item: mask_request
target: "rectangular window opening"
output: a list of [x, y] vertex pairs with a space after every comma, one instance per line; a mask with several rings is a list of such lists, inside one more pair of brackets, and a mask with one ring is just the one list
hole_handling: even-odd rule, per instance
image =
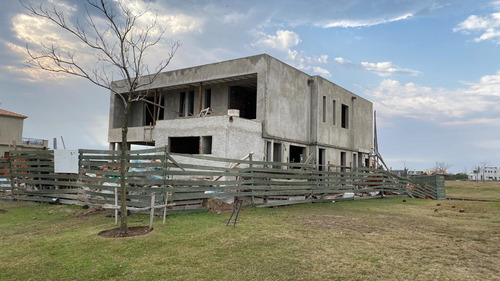
[[332, 109], [333, 117], [333, 125], [336, 125], [336, 100], [333, 100], [333, 111]]
[[326, 122], [326, 96], [323, 96], [322, 103], [322, 122]]
[[168, 141], [169, 143], [169, 152], [175, 153], [192, 154], [212, 154], [212, 136], [191, 136], [189, 137], [169, 137]]
[[321, 149], [321, 147], [318, 152], [319, 152], [318, 159], [318, 170], [320, 171], [324, 171], [325, 169], [325, 158], [326, 160], [325, 153], [325, 149]]
[[201, 153], [204, 154], [212, 154], [212, 136], [205, 136], [201, 137]]
[[[290, 145], [289, 150], [289, 162], [292, 163], [303, 163], [305, 160], [305, 147]], [[300, 167], [293, 167], [293, 169], [300, 169]]]
[[185, 115], [185, 107], [186, 93], [184, 92], [180, 92], [179, 107], [179, 117], [184, 117]]
[[347, 167], [347, 153], [345, 152], [341, 152], [340, 159], [341, 172], [345, 172]]
[[342, 114], [341, 127], [344, 128], [348, 129], [349, 127], [349, 107], [346, 105], [342, 104]]
[[[274, 143], [273, 146], [273, 162], [281, 162], [282, 160], [282, 151], [281, 147], [282, 147], [281, 143]], [[281, 165], [276, 165], [272, 167], [276, 169], [280, 169], [281, 167]]]
[[194, 91], [189, 91], [188, 94], [188, 116], [193, 116], [194, 114]]
[[204, 100], [204, 104], [203, 109], [205, 109], [211, 107], [211, 89], [206, 89], [205, 92]]

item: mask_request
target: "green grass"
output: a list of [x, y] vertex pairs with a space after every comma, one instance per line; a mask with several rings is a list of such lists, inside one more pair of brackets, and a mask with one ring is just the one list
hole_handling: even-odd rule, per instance
[[500, 200], [500, 182], [496, 181], [446, 181], [445, 183], [446, 193], [446, 197], [451, 198], [458, 198], [492, 200]]
[[[97, 232], [115, 227], [113, 218], [106, 217], [107, 212], [81, 216], [83, 210], [75, 206], [51, 205], [0, 201], [0, 208], [9, 211], [0, 215], [0, 280], [496, 280], [500, 277], [500, 204], [495, 202], [436, 201], [417, 199], [392, 198], [380, 200], [369, 200], [302, 205], [279, 208], [246, 208], [240, 215], [241, 220], [236, 227], [226, 227], [224, 222], [230, 215], [206, 213], [168, 216], [167, 225], [162, 225], [160, 217], [155, 219], [155, 230], [146, 236], [120, 239], [98, 237]], [[136, 214], [130, 217], [130, 226], [148, 225], [149, 216]]]

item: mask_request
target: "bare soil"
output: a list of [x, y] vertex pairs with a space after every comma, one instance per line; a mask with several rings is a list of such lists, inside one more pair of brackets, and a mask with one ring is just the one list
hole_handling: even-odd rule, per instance
[[153, 231], [153, 227], [151, 230], [148, 226], [138, 226], [136, 227], [128, 227], [127, 234], [127, 236], [120, 236], [120, 228], [113, 228], [115, 229], [101, 231], [98, 235], [105, 238], [122, 238], [131, 237], [142, 236], [147, 234]]
[[8, 213], [7, 212], [7, 210], [1, 209], [0, 210], [0, 214]]
[[[235, 205], [235, 201], [231, 204], [229, 204], [223, 201], [216, 198], [212, 198], [207, 200], [205, 205], [208, 210], [209, 211], [213, 213], [219, 214], [224, 213], [232, 212]], [[248, 202], [244, 202], [243, 206], [244, 205]]]

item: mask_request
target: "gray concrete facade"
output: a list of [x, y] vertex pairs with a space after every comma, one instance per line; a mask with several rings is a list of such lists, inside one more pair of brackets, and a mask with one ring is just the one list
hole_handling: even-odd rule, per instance
[[[167, 144], [173, 152], [186, 151], [190, 153], [210, 154], [219, 157], [240, 158], [254, 151], [254, 159], [282, 162], [303, 162], [310, 156], [313, 162], [325, 166], [330, 164], [330, 168], [365, 166], [372, 147], [373, 106], [371, 102], [319, 76], [311, 76], [266, 54], [161, 73], [154, 83], [141, 90], [150, 102], [141, 101], [133, 103], [128, 136], [129, 144], [136, 144], [160, 146]], [[123, 104], [120, 98], [111, 93], [109, 130], [108, 139], [112, 148], [121, 141], [121, 127], [123, 120]], [[211, 114], [199, 117], [200, 110], [210, 106]], [[119, 92], [124, 81], [116, 81], [113, 88]], [[239, 109], [239, 116], [227, 115], [230, 109]]]

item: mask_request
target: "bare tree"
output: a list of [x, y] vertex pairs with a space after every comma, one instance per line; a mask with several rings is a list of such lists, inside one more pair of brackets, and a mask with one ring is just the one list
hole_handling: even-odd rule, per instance
[[[125, 168], [127, 144], [127, 137], [131, 104], [136, 101], [143, 100], [147, 91], [137, 91], [148, 87], [169, 64], [179, 46], [178, 42], [171, 43], [165, 56], [151, 71], [145, 61], [148, 51], [159, 43], [166, 31], [166, 27], [160, 27], [157, 15], [150, 18], [151, 10], [148, 5], [145, 10], [137, 13], [128, 8], [122, 1], [92, 0], [87, 0], [84, 13], [73, 19], [73, 23], [69, 24], [67, 16], [54, 6], [32, 5], [21, 0], [21, 4], [33, 15], [48, 20], [60, 28], [61, 32], [67, 33], [78, 41], [83, 48], [78, 51], [55, 45], [47, 45], [42, 42], [36, 51], [26, 45], [27, 52], [30, 58], [28, 66], [51, 72], [68, 74], [86, 79], [96, 85], [109, 90], [123, 101], [124, 111], [124, 121], [122, 127], [122, 135], [120, 169], [121, 213], [120, 236], [127, 236], [127, 224]], [[77, 52], [89, 52], [95, 60], [90, 64], [82, 56], [78, 56]], [[116, 78], [123, 80], [117, 83], [112, 82]]]
[[408, 175], [407, 161], [406, 160], [402, 160], [401, 162], [403, 166], [403, 176], [405, 177], [409, 176]]
[[481, 179], [484, 183], [485, 179], [486, 181], [485, 174], [486, 167], [490, 166], [490, 162], [486, 160], [484, 160], [480, 162], [480, 167], [478, 169], [478, 173], [482, 173]]
[[434, 169], [437, 173], [445, 175], [447, 174], [447, 170], [451, 167], [452, 167], [452, 164], [447, 163], [443, 161], [437, 161], [436, 163], [435, 161], [435, 165]]

